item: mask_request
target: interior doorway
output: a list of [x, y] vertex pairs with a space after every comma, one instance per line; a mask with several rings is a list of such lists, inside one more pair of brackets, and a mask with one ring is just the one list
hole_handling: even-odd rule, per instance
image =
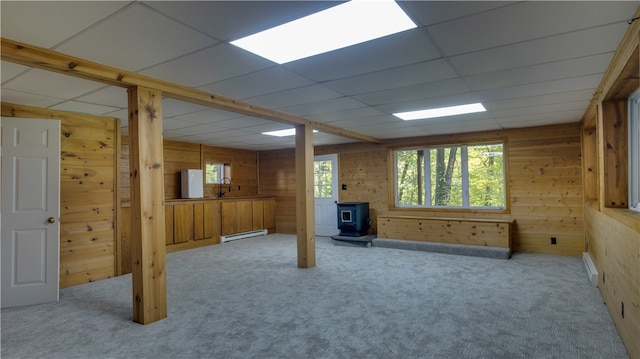
[[1, 202], [1, 294], [2, 307], [36, 304], [57, 301], [59, 297], [59, 246], [60, 228], [59, 224], [60, 178], [60, 122], [56, 120], [48, 120], [1, 118], [2, 137], [1, 152], [2, 171]]

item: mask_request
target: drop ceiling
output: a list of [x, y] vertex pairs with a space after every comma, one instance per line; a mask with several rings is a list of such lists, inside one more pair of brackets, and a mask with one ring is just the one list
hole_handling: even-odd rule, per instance
[[[335, 5], [340, 2], [308, 1], [42, 1], [1, 1], [1, 36], [14, 40], [287, 113], [381, 139], [423, 136], [579, 122], [603, 75], [639, 6], [633, 1], [508, 2], [460, 1], [398, 1], [419, 28], [343, 49], [280, 65], [230, 45], [229, 41]], [[120, 118], [127, 134], [127, 95], [124, 89], [1, 61], [2, 101], [12, 103]], [[294, 147], [294, 137], [269, 137], [260, 133], [288, 128], [285, 124], [168, 99], [163, 100], [164, 138], [224, 147], [263, 150]], [[482, 101], [488, 111], [483, 113], [405, 122], [390, 113]], [[319, 132], [313, 135], [315, 145], [344, 144], [355, 140]]]

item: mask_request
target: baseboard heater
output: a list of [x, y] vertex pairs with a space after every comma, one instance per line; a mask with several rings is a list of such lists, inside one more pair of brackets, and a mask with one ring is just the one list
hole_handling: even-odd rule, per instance
[[261, 229], [263, 230], [259, 230], [234, 234], [222, 236], [220, 237], [222, 243], [234, 240], [252, 237], [259, 236], [263, 236], [268, 234], [268, 231], [265, 229]]
[[598, 283], [598, 273], [596, 268], [588, 253], [589, 252], [583, 252], [583, 256], [582, 257], [590, 282], [593, 287], [597, 287]]

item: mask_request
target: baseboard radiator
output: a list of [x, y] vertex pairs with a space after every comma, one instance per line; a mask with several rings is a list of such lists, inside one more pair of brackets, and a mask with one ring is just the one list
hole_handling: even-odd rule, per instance
[[263, 230], [259, 230], [234, 234], [229, 235], [221, 236], [221, 243], [222, 243], [234, 240], [258, 236], [263, 236], [268, 234], [268, 231], [265, 229], [261, 229]]
[[597, 288], [598, 282], [598, 273], [596, 268], [588, 253], [589, 252], [583, 252], [583, 256], [582, 256], [584, 264], [592, 286]]

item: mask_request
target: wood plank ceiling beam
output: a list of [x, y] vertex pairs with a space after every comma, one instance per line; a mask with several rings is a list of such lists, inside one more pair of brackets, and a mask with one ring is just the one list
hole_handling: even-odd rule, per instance
[[51, 71], [115, 86], [127, 88], [140, 86], [160, 91], [166, 97], [191, 103], [284, 123], [295, 126], [300, 125], [309, 126], [319, 131], [364, 142], [375, 143], [382, 143], [379, 139], [352, 131], [315, 121], [302, 117], [289, 114], [195, 89], [108, 66], [38, 47], [1, 37], [1, 44], [0, 51], [2, 60], [22, 65]]

